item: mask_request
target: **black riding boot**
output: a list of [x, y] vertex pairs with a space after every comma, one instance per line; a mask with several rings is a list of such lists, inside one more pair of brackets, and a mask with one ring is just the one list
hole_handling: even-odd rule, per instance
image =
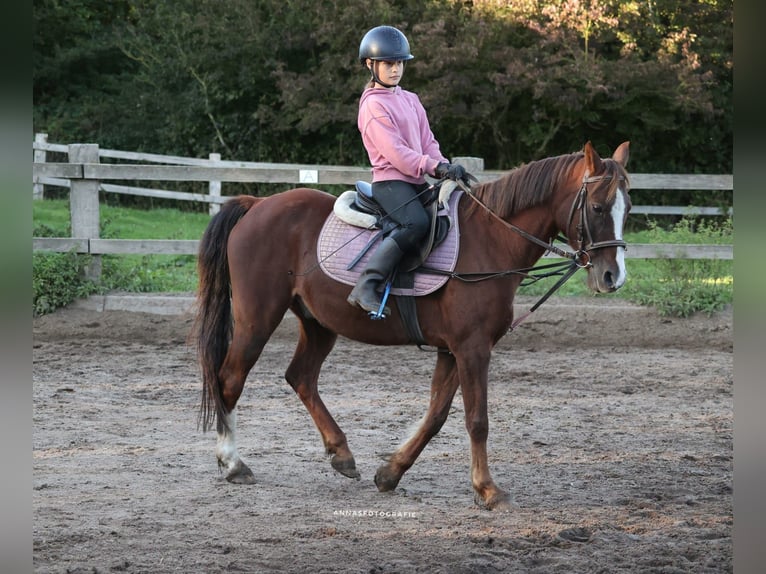
[[[399, 247], [396, 241], [388, 236], [373, 254], [361, 274], [354, 288], [346, 300], [353, 306], [357, 306], [370, 313], [377, 313], [381, 304], [381, 297], [376, 290], [380, 285], [385, 280], [402, 257], [404, 253]], [[387, 306], [382, 313], [385, 318], [390, 314], [390, 310]]]

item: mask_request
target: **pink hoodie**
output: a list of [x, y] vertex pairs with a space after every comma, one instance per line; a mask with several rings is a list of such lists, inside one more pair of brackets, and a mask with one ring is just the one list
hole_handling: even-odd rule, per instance
[[369, 88], [362, 93], [359, 104], [358, 127], [372, 166], [373, 181], [401, 180], [416, 184], [425, 183], [425, 174], [433, 175], [438, 163], [447, 161], [440, 151], [440, 147], [431, 130], [426, 112], [416, 94], [405, 90], [398, 86], [393, 90]]

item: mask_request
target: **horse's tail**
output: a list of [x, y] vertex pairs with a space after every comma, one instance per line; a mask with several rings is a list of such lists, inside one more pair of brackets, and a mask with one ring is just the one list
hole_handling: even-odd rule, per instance
[[193, 338], [196, 343], [203, 384], [198, 423], [206, 432], [216, 420], [218, 433], [227, 430], [224, 416], [226, 412], [223, 401], [219, 373], [229, 348], [232, 331], [232, 321], [230, 291], [230, 279], [227, 255], [227, 245], [230, 234], [235, 225], [260, 198], [244, 195], [227, 200], [217, 214], [213, 216], [204, 233], [199, 246], [197, 269], [198, 273], [197, 309], [193, 332]]

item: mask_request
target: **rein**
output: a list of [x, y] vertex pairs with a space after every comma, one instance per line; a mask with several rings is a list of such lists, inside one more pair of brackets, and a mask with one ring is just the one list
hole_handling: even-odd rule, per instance
[[[529, 241], [569, 261], [562, 263], [545, 266], [542, 268], [559, 267], [566, 267], [565, 271], [560, 270], [535, 277], [535, 281], [545, 277], [561, 274], [561, 278], [523, 315], [514, 320], [509, 330], [512, 331], [527, 318], [571, 278], [578, 269], [592, 267], [590, 252], [594, 250], [609, 247], [621, 247], [627, 250], [627, 242], [617, 239], [598, 242], [593, 242], [587, 215], [587, 184], [612, 179], [611, 175], [584, 176], [580, 189], [572, 203], [568, 218], [567, 229], [570, 227], [576, 212], [581, 212], [578, 226], [577, 251], [562, 249], [553, 244], [553, 238], [546, 242], [498, 216], [462, 181], [457, 182], [468, 196], [504, 225]], [[494, 273], [450, 274], [454, 278], [465, 280], [467, 276], [478, 275], [484, 276], [480, 280], [517, 274], [526, 274], [531, 268]], [[560, 241], [567, 242], [566, 237], [557, 237]], [[624, 176], [619, 176], [619, 180], [624, 180]]]

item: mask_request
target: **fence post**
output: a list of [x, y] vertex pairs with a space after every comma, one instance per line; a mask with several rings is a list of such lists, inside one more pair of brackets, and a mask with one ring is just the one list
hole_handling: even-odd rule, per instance
[[[70, 190], [70, 213], [72, 234], [73, 238], [97, 239], [100, 235], [99, 198], [99, 181], [86, 179], [72, 179]], [[79, 164], [94, 163], [99, 163], [99, 148], [97, 144], [69, 144], [68, 149], [69, 163]], [[92, 255], [90, 263], [84, 271], [87, 278], [96, 282], [100, 280], [102, 265], [101, 255]]]
[[[40, 200], [44, 199], [44, 184], [39, 182], [36, 177], [33, 180], [33, 200]], [[39, 150], [35, 149], [33, 156], [33, 163], [46, 163], [46, 150]], [[35, 136], [35, 143], [47, 143], [48, 137], [48, 133], [37, 133]]]
[[[209, 181], [209, 195], [217, 197], [221, 197], [221, 181]], [[218, 213], [220, 209], [220, 204], [211, 202], [209, 205], [209, 214], [212, 216]], [[220, 161], [221, 157], [219, 153], [209, 153], [209, 159], [216, 162]]]

